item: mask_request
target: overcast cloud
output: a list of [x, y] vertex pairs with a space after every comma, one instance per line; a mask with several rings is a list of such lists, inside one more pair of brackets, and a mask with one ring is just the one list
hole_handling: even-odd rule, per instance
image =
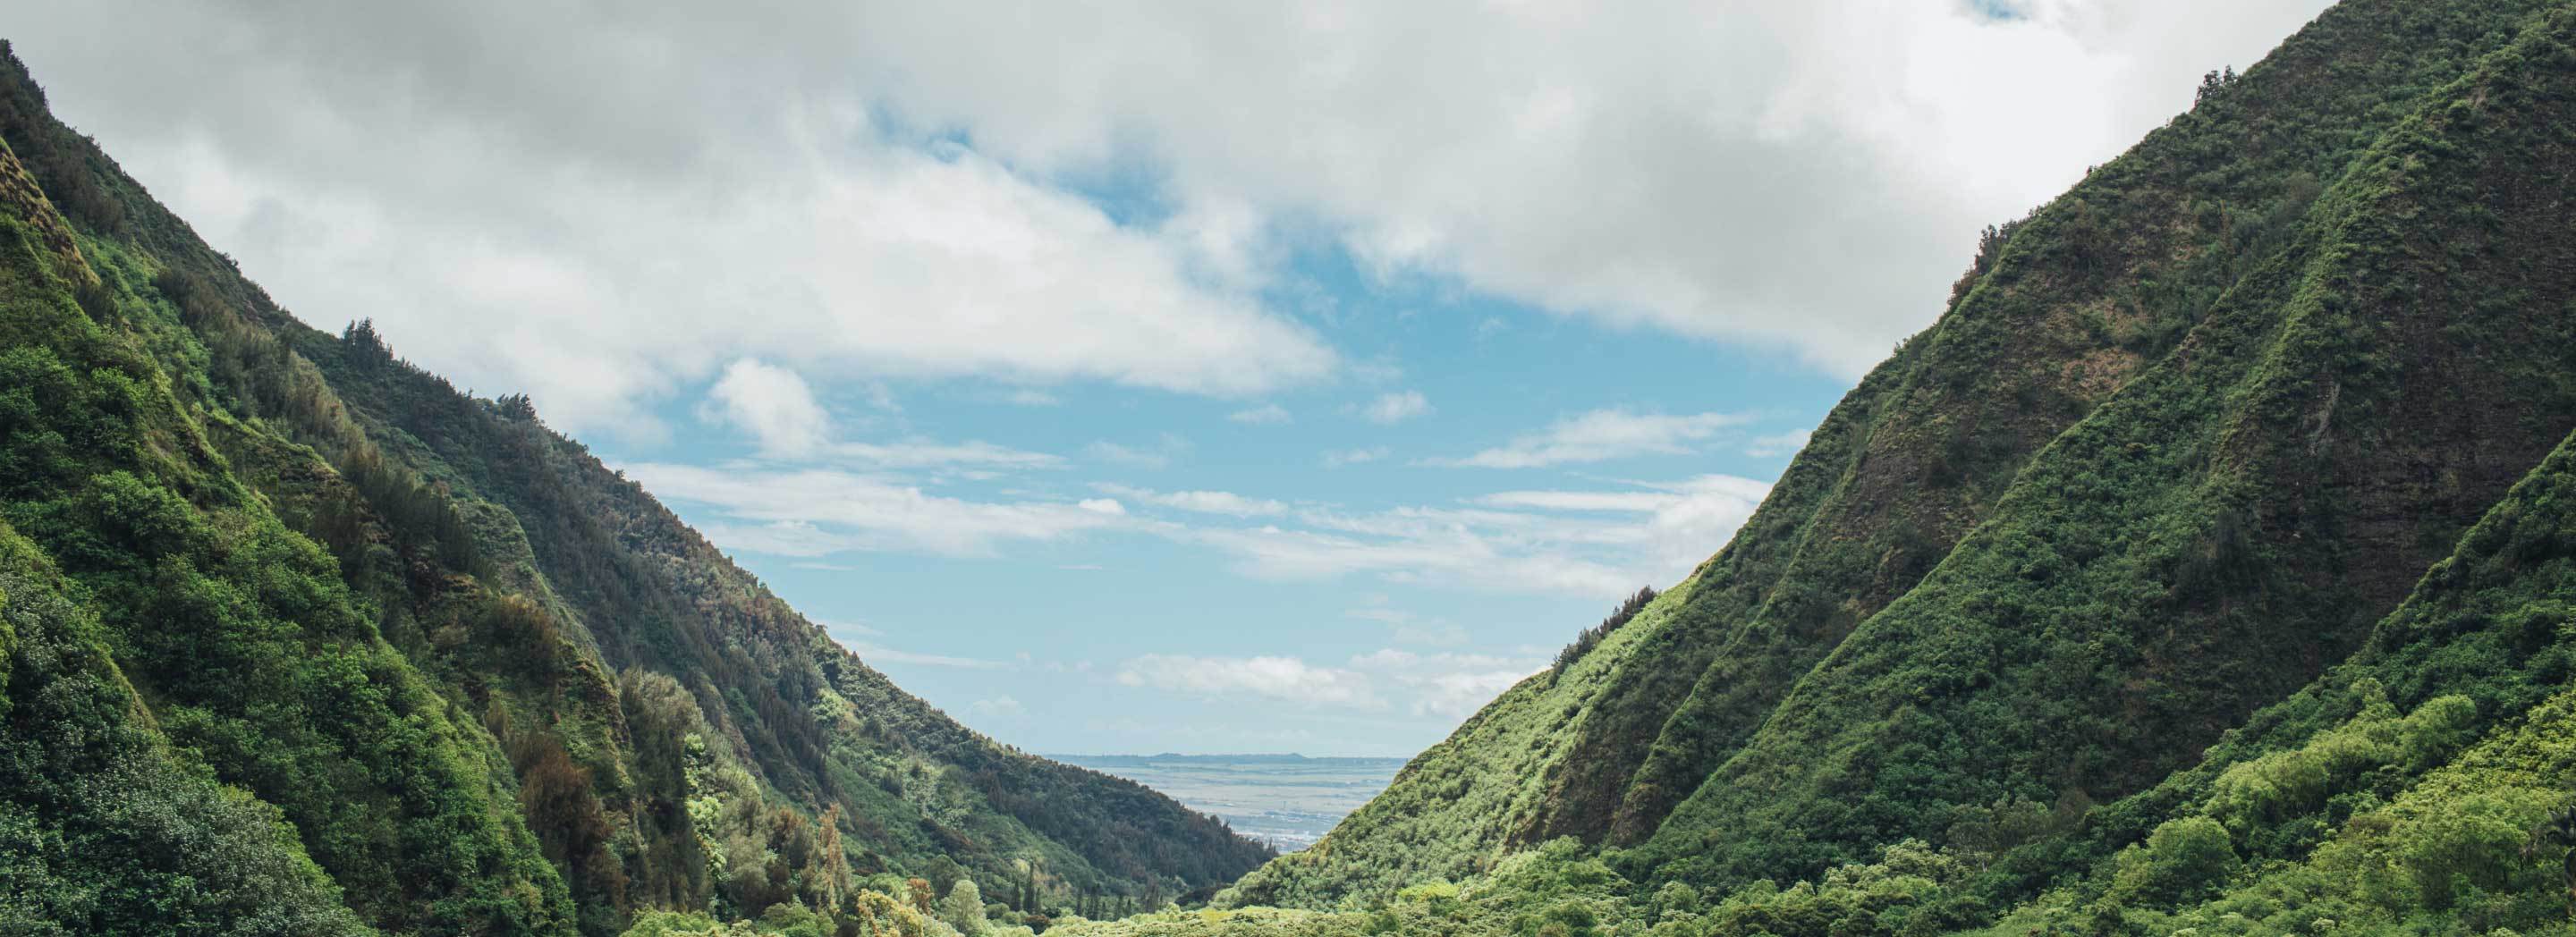
[[[407, 355], [479, 389], [529, 389], [559, 426], [657, 433], [630, 405], [750, 357], [784, 368], [1108, 382], [1196, 394], [1237, 395], [1332, 379], [1344, 357], [1313, 329], [1259, 299], [1287, 239], [1327, 237], [1388, 273], [1429, 273], [1549, 309], [1683, 335], [1771, 343], [1833, 373], [1853, 376], [1930, 318], [1980, 226], [2023, 212], [2185, 104], [2200, 70], [2249, 62], [2323, 6], [2315, 0], [1837, 0], [1814, 3], [1717, 2], [1121, 3], [587, 3], [486, 0], [432, 4], [106, 1], [15, 10], [10, 33], [69, 119], [92, 134], [294, 308], [372, 314]], [[1069, 185], [1137, 164], [1158, 168], [1167, 215], [1123, 226]]]

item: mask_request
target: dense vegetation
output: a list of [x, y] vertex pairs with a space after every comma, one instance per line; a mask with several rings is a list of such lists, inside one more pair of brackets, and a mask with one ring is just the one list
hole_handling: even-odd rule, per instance
[[[401, 360], [362, 319], [334, 335], [299, 324], [47, 109], [16, 59], [0, 57], [0, 566], [0, 933], [537, 934], [676, 932], [720, 918], [779, 933], [980, 932], [993, 917], [1043, 926], [1051, 913], [1107, 914], [1222, 885], [1269, 856], [1265, 849], [1141, 786], [1009, 750], [955, 723], [832, 642], [644, 493], [542, 423], [528, 398], [475, 399]], [[932, 910], [933, 897], [957, 902], [951, 925]]]
[[[402, 361], [363, 320], [334, 335], [299, 326], [44, 108], [13, 62], [0, 95], [0, 822], [0, 932], [1261, 935], [2576, 934], [2576, 273], [2576, 5], [2559, 0], [2346, 0], [2252, 68], [2209, 75], [2190, 110], [2031, 216], [1988, 229], [1941, 318], [1846, 395], [1735, 540], [1672, 589], [1639, 593], [1405, 769], [1391, 788], [1310, 849], [1268, 861], [1257, 847], [1141, 788], [1004, 749], [950, 721], [826, 639], [643, 493], [545, 426], [530, 399], [474, 399]], [[1169, 903], [1232, 882], [1203, 909]]]
[[[1171, 923], [1208, 932], [1382, 932], [1368, 917], [1451, 908], [1404, 926], [1434, 932], [1923, 933], [2565, 930], [2570, 909], [2564, 840], [2576, 787], [2568, 704], [2567, 453], [2558, 449], [2576, 423], [2576, 183], [2576, 10], [2557, 2], [2416, 3], [2348, 0], [2248, 70], [2212, 74], [2188, 112], [2029, 217], [1988, 230], [1945, 315], [1848, 394], [1732, 544], [1620, 626], [1586, 631], [1551, 670], [1503, 694], [1323, 841], [1245, 878], [1220, 903], [1246, 910]], [[1515, 889], [1501, 871], [1525, 860], [1596, 869], [1585, 921], [1529, 915], [1554, 892]]]

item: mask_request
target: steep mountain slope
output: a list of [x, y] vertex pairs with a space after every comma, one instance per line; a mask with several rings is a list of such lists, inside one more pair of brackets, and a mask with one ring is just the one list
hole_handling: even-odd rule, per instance
[[[182, 414], [171, 383], [142, 353], [84, 313], [111, 303], [72, 235], [8, 160], [0, 173], [13, 179], [6, 288], [5, 417], [0, 417], [6, 519], [36, 550], [19, 560], [14, 602], [33, 602], [15, 622], [44, 637], [12, 652], [11, 741], [25, 777], [40, 777], [44, 761], [81, 759], [82, 740], [44, 738], [65, 728], [41, 722], [57, 696], [89, 688], [95, 716], [122, 751], [93, 770], [106, 774], [121, 756], [182, 763], [139, 797], [187, 802], [198, 767], [169, 743], [191, 750], [227, 784], [276, 806], [237, 805], [244, 813], [277, 810], [308, 833], [297, 851], [234, 832], [249, 860], [285, 871], [320, 860], [362, 913], [385, 925], [463, 930], [563, 930], [572, 915], [564, 888], [511, 810], [487, 741], [392, 650], [373, 639], [368, 619], [323, 553], [285, 528], [254, 491], [235, 480], [201, 426]], [[141, 874], [81, 881], [101, 894], [45, 919], [69, 930], [86, 916], [148, 921], [160, 890]], [[20, 844], [36, 847], [8, 865], [41, 871], [63, 866], [77, 833], [36, 802], [19, 813]], [[245, 896], [207, 901], [208, 912], [244, 913]], [[119, 787], [111, 774], [94, 786]]]
[[[2108, 799], [2152, 784], [2262, 704], [2292, 692], [2351, 647], [2453, 537], [2576, 423], [2576, 389], [2565, 369], [2576, 340], [2576, 232], [2565, 224], [2576, 177], [2550, 168], [2576, 165], [2576, 73], [2556, 59], [2555, 17], [2402, 120], [2310, 209], [2289, 246], [2235, 285], [2173, 355], [2145, 371], [2031, 462], [1992, 515], [1917, 588], [1873, 618], [1798, 684], [1752, 739], [1667, 820], [1641, 856], [1696, 880], [1739, 881], [1856, 858], [1852, 847], [1938, 832], [1952, 810], [2015, 796]], [[1706, 851], [1712, 840], [1742, 844], [1721, 858]]]
[[[2576, 934], [2567, 905], [2567, 851], [2576, 844], [2576, 655], [2576, 435], [2569, 437], [2464, 535], [2352, 659], [2231, 733], [2199, 764], [2138, 795], [2080, 816], [2029, 801], [2002, 802], [1959, 821], [1936, 844], [1910, 839], [1786, 888], [1765, 881], [1719, 893], [1671, 880], [1652, 887], [1621, 875], [1571, 837], [1510, 856], [1461, 884], [1425, 883], [1341, 913], [1252, 909], [1152, 915], [1115, 923], [1076, 925], [1066, 936], [1352, 937], [1377, 934], [1676, 934], [1708, 937], [1910, 935], [1968, 931], [1991, 934]], [[2054, 886], [2033, 896], [2032, 872], [2044, 871]]]
[[0, 59], [0, 550], [0, 664], [0, 895], [0, 930], [34, 932], [616, 933], [645, 908], [707, 909], [744, 918], [792, 901], [856, 934], [870, 914], [862, 888], [905, 895], [912, 875], [944, 894], [959, 879], [1031, 884], [1036, 898], [1180, 892], [1230, 881], [1268, 852], [1142, 786], [1012, 751], [957, 724], [833, 643], [641, 490], [541, 423], [527, 399], [475, 400], [396, 358], [363, 323], [336, 337], [299, 324], [84, 139], [55, 122], [13, 56]]
[[[2335, 8], [2239, 79], [2211, 84], [2199, 106], [2025, 221], [1994, 232], [1943, 317], [1848, 395], [1731, 545], [1561, 676], [1542, 675], [1506, 694], [1325, 841], [1246, 878], [1233, 901], [1317, 905], [1467, 873], [1556, 835], [1625, 847], [1613, 856], [1635, 878], [1717, 886], [1808, 877], [1911, 836], [1935, 841], [2001, 803], [2084, 817], [2087, 806], [2153, 787], [2259, 708], [2292, 693], [2349, 653], [2459, 533], [2576, 424], [2576, 387], [2565, 365], [2576, 345], [2576, 242], [2568, 229], [2564, 4], [2349, 2]], [[2031, 883], [2066, 870], [2039, 861]]]
[[[2532, 830], [2576, 800], [2576, 700], [2567, 683], [2576, 671], [2576, 437], [2569, 438], [2506, 495], [2375, 629], [2366, 647], [2304, 689], [2258, 713], [2188, 767], [2149, 790], [2103, 808], [2078, 835], [1993, 844], [2013, 852], [1994, 865], [1988, 887], [2009, 891], [2042, 870], [2075, 871], [2070, 886], [2024, 909], [1998, 929], [2015, 934], [2043, 922], [2088, 920], [2106, 900], [2148, 906], [2147, 919], [2166, 929], [2210, 922], [2228, 913], [2269, 922], [2262, 930], [2292, 931], [2321, 918], [2399, 924], [2417, 910], [2446, 910], [2472, 931], [2566, 922], [2564, 851], [2576, 841], [2534, 852]], [[2162, 894], [2118, 881], [2120, 850], [2200, 821], [2225, 832], [2230, 857], [2249, 872], [2169, 885]], [[2127, 855], [2130, 868], [2145, 862], [2142, 850]]]
[[[122, 638], [86, 598], [101, 587], [66, 579], [46, 554], [11, 526], [19, 518], [45, 525], [84, 512], [105, 522], [73, 547], [91, 561], [149, 533], [156, 546], [148, 572], [173, 584], [172, 603], [207, 607], [224, 627], [188, 651], [210, 651], [203, 678], [163, 698], [165, 710], [191, 727], [256, 718], [203, 693], [284, 668], [283, 656], [310, 656], [317, 678], [347, 663], [382, 663], [373, 649], [326, 637], [295, 648], [274, 640], [276, 610], [295, 592], [328, 597], [336, 581], [312, 577], [313, 551], [276, 564], [263, 582], [247, 583], [213, 556], [217, 530], [245, 555], [280, 545], [285, 533], [232, 486], [207, 483], [205, 447], [174, 416], [148, 365], [79, 315], [73, 291], [96, 287], [68, 228], [5, 150], [0, 154], [0, 327], [15, 337], [0, 361], [0, 480], [13, 507], [30, 506], [23, 496], [82, 477], [81, 489], [0, 522], [0, 747], [0, 924], [21, 933], [231, 932], [269, 934], [365, 932], [273, 807], [215, 779], [191, 753], [177, 750], [108, 649], [124, 645], [129, 666], [168, 667], [168, 648]], [[485, 837], [501, 860], [452, 892], [482, 884], [539, 899], [527, 912], [560, 911], [561, 885], [534, 857], [521, 838]], [[351, 764], [459, 768], [453, 728], [431, 707], [406, 739], [387, 739]], [[486, 814], [490, 788], [480, 775], [447, 770], [435, 778], [465, 810], [446, 814], [467, 827]], [[264, 697], [285, 714], [319, 700], [301, 687], [281, 686]], [[408, 873], [445, 877], [458, 869], [433, 858], [405, 868]], [[381, 683], [408, 688], [397, 666]], [[407, 825], [421, 817], [397, 812], [382, 819]]]

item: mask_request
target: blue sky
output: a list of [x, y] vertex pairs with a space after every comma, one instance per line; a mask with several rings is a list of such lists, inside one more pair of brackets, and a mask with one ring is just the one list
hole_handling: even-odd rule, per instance
[[[890, 446], [910, 440], [971, 440], [1051, 460], [965, 472], [890, 473], [926, 494], [980, 503], [1119, 506], [1121, 523], [1057, 536], [846, 550], [771, 544], [760, 528], [905, 540], [872, 524], [774, 518], [690, 470], [711, 467], [759, 475], [836, 464], [830, 457], [773, 458], [756, 431], [705, 401], [716, 383], [663, 404], [668, 440], [599, 446], [600, 455], [643, 481], [770, 584], [905, 686], [1006, 741], [1040, 751], [1264, 751], [1404, 755], [1430, 742], [1640, 585], [1668, 586], [1721, 541], [1848, 382], [1775, 355], [1554, 315], [1435, 282], [1372, 282], [1329, 255], [1302, 262], [1297, 272], [1331, 297], [1333, 313], [1308, 319], [1325, 340], [1375, 362], [1364, 374], [1323, 386], [1237, 399], [1070, 385], [1035, 391], [964, 380], [816, 391], [835, 438]], [[1590, 413], [1633, 418], [1662, 441], [1653, 446], [1574, 441], [1553, 452], [1513, 444]], [[1498, 551], [1491, 573], [1378, 556], [1377, 551], [1462, 551], [1468, 541]], [[1511, 493], [1608, 493], [1631, 501], [1620, 510], [1571, 510]], [[1514, 582], [1518, 564], [1580, 564], [1598, 569]], [[1688, 505], [1715, 514], [1666, 534], [1649, 527]], [[1480, 453], [1506, 453], [1529, 466], [1456, 465]], [[1711, 475], [1737, 481], [1713, 493], [1677, 492]], [[1280, 544], [1230, 544], [1278, 527]], [[1301, 536], [1332, 540], [1307, 558]]]
[[1407, 754], [1428, 744], [1640, 584], [1667, 585], [1723, 544], [1834, 400], [1897, 341], [1931, 322], [1983, 226], [2020, 216], [2185, 107], [2204, 71], [2249, 64], [2325, 6], [2322, 0], [1645, 0], [1606, 6], [1541, 0], [1046, 4], [786, 0], [764, 4], [97, 0], [18, 11], [9, 36], [57, 108], [301, 318], [326, 329], [368, 316], [404, 356], [485, 395], [520, 392], [899, 682], [998, 738], [1035, 751]]

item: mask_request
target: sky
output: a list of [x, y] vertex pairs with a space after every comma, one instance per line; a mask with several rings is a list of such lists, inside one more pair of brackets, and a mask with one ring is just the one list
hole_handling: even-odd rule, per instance
[[1669, 586], [1725, 543], [1842, 392], [1904, 337], [1932, 323], [1984, 226], [2023, 215], [2188, 106], [2201, 73], [2253, 62], [2324, 7], [2318, 0], [1831, 0], [1008, 3], [775, 0], [754, 4], [505, 0], [395, 5], [314, 0], [9, 0], [6, 32], [55, 107], [306, 322], [326, 329], [370, 317], [399, 354], [485, 396], [527, 392], [549, 425], [582, 439], [862, 657], [969, 725], [1030, 751], [1409, 755], [1439, 738], [1641, 585]]

